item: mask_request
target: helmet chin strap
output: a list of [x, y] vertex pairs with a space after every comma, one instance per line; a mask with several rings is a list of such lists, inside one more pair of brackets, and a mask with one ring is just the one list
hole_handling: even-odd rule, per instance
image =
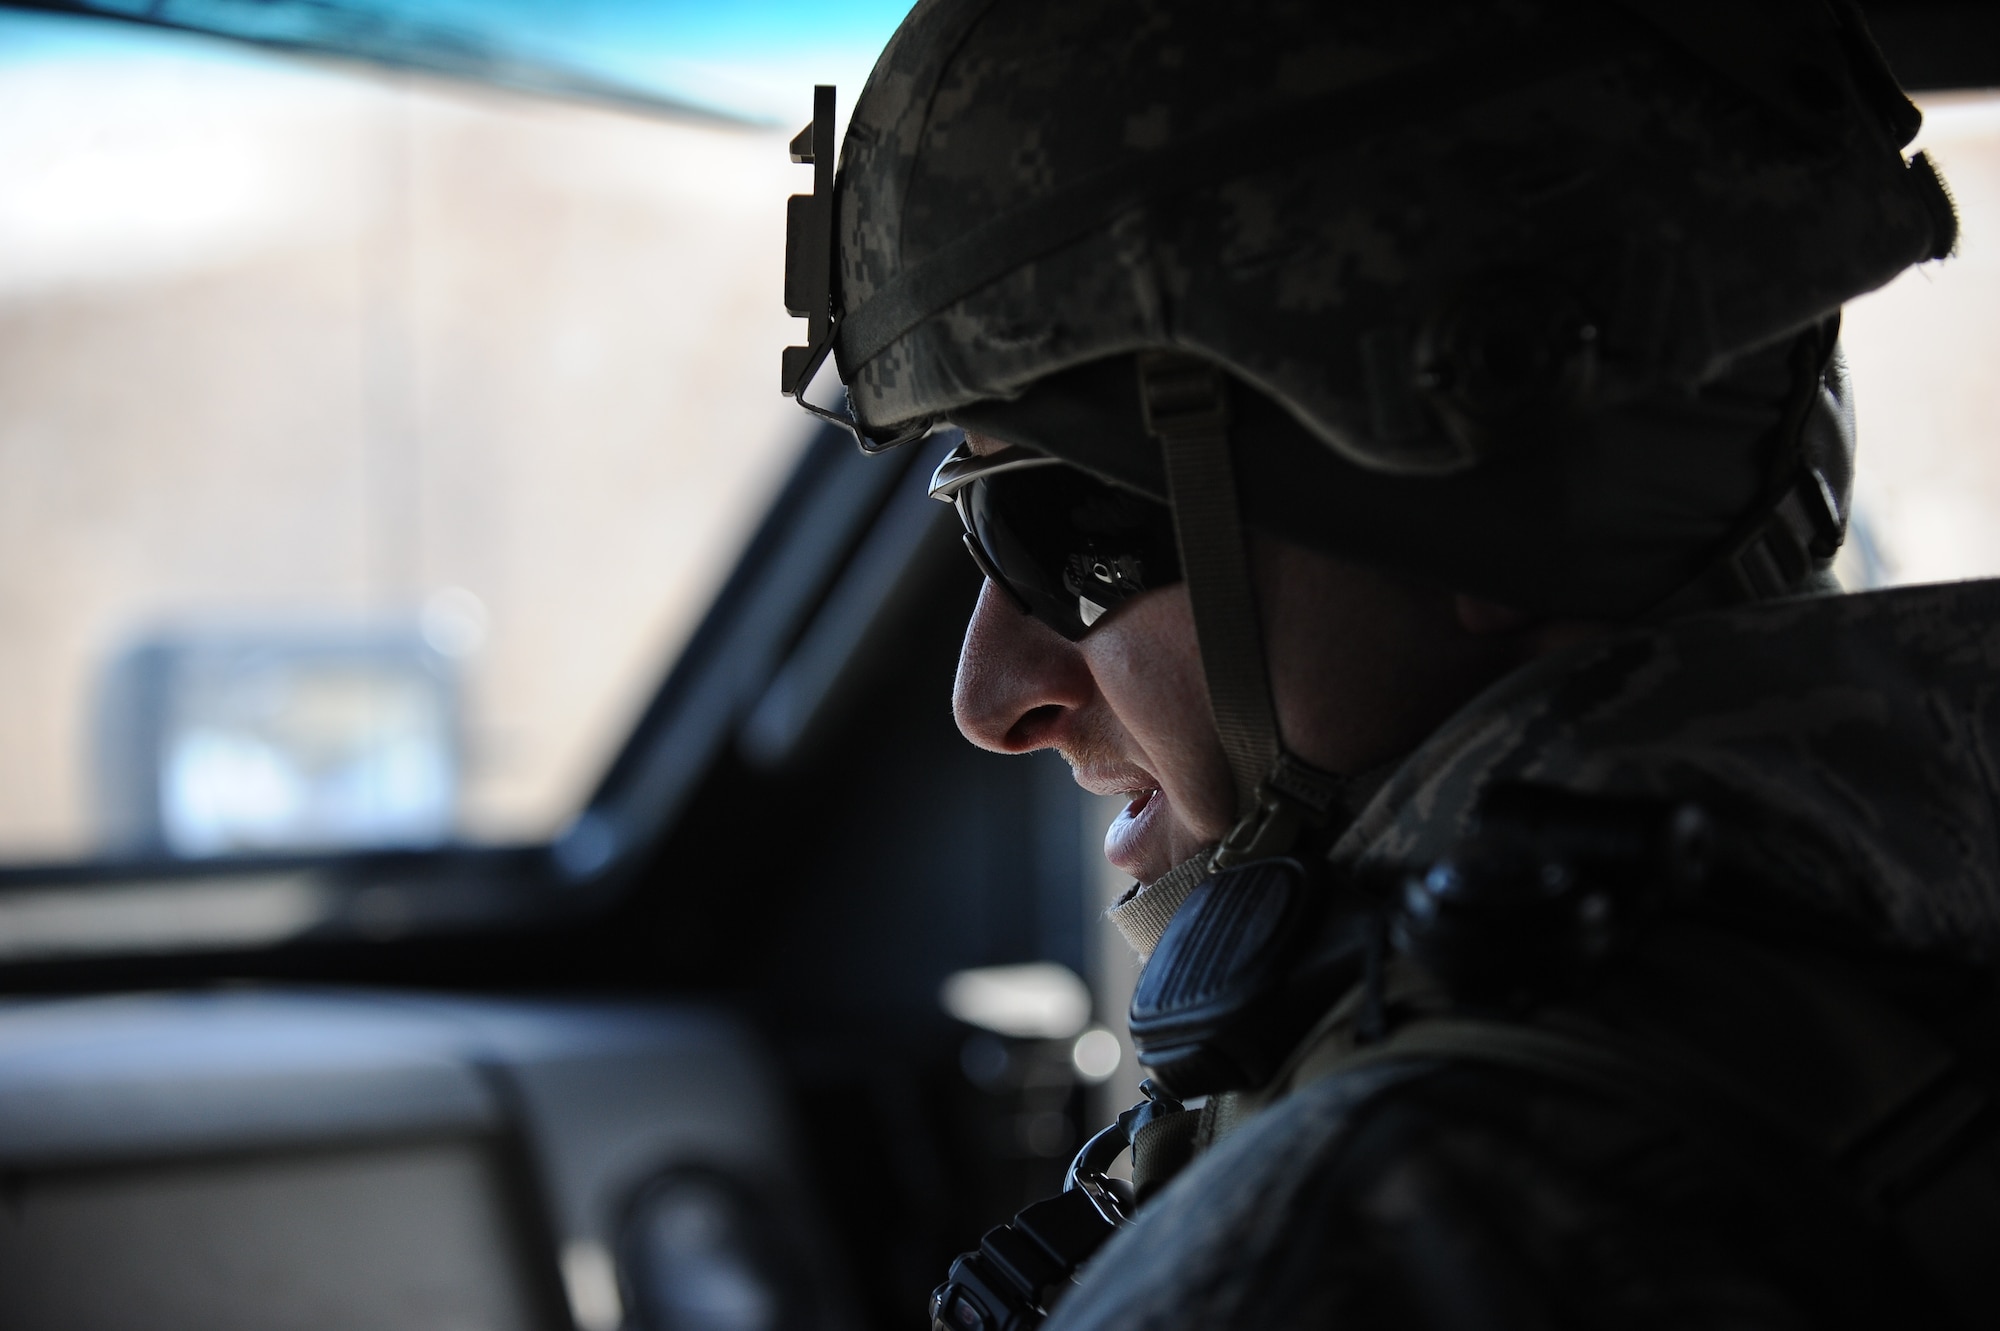
[[1209, 877], [1210, 848], [1200, 851], [1179, 863], [1151, 884], [1134, 883], [1105, 913], [1105, 918], [1113, 924], [1142, 961], [1150, 958], [1171, 920], [1194, 888]]
[[1182, 566], [1210, 702], [1236, 789], [1236, 821], [1206, 859], [1209, 874], [1246, 861], [1287, 853], [1306, 829], [1323, 825], [1341, 802], [1348, 783], [1341, 777], [1309, 765], [1285, 748], [1279, 734], [1231, 460], [1227, 379], [1213, 364], [1179, 353], [1154, 352], [1137, 358], [1140, 394], [1147, 430], [1161, 441]]

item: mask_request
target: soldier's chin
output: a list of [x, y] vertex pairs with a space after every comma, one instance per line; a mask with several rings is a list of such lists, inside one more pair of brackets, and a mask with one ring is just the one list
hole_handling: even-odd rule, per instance
[[1162, 791], [1154, 789], [1136, 793], [1112, 821], [1105, 835], [1104, 852], [1107, 861], [1143, 884], [1150, 884], [1172, 868], [1168, 847], [1169, 815], [1166, 797]]

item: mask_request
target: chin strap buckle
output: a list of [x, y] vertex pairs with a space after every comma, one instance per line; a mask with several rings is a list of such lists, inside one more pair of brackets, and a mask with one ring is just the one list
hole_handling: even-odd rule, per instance
[[1284, 853], [1289, 849], [1308, 820], [1294, 802], [1271, 793], [1266, 789], [1260, 803], [1234, 825], [1210, 855], [1207, 866], [1210, 873], [1218, 873], [1235, 865]]
[[1258, 787], [1255, 805], [1237, 821], [1211, 854], [1207, 865], [1211, 874], [1241, 863], [1286, 853], [1303, 830], [1324, 826], [1347, 791], [1347, 783], [1341, 777], [1312, 766], [1281, 747]]

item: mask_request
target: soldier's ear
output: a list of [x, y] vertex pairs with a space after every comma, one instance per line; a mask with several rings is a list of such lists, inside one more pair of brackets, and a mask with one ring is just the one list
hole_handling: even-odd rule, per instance
[[1535, 623], [1535, 617], [1525, 612], [1494, 602], [1459, 593], [1454, 596], [1454, 608], [1459, 625], [1468, 633], [1477, 636], [1491, 636], [1516, 632]]

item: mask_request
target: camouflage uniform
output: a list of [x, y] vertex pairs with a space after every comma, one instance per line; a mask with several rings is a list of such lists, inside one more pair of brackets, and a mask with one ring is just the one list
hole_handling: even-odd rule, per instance
[[[1838, 1154], [1855, 1131], [1854, 1063], [1954, 1058], [1977, 1083], [1992, 1071], [1956, 1048], [1993, 1048], [1990, 961], [2000, 944], [2000, 581], [1801, 600], [1698, 616], [1579, 647], [1510, 676], [1463, 710], [1399, 769], [1334, 850], [1340, 863], [1422, 863], [1451, 849], [1484, 788], [1522, 778], [1589, 794], [1698, 799], [1725, 829], [1705, 909], [1665, 923], [1597, 989], [1516, 1020], [1528, 1027], [1607, 1032], [1642, 1059], [1684, 1060], [1779, 1101], [1773, 1114]], [[1926, 1303], [1927, 1263], [1984, 1266], [2000, 1185], [1991, 1151], [1944, 1172], [1981, 1195], [1932, 1201], [1897, 1221], [1880, 1197], [1854, 1209], [1841, 1188], [1744, 1160], [1735, 1124], [1707, 1133], [1645, 1085], [1589, 1088], [1515, 1064], [1427, 1056], [1420, 1039], [1398, 1054], [1399, 1034], [1356, 1061], [1349, 1001], [1263, 1093], [1220, 1096], [1206, 1112], [1212, 1147], [1142, 1207], [1138, 1222], [1100, 1253], [1050, 1328], [1633, 1326], [1810, 1326], [1951, 1323]], [[1406, 968], [1391, 984], [1392, 1014], [1412, 1033], [1449, 1010], [1422, 975]], [[1991, 1301], [1959, 1311], [1966, 1326], [1991, 1316]]]
[[[1901, 155], [1919, 123], [1848, 0], [1766, 0], [1755, 7], [1667, 0], [1241, 0], [922, 0], [886, 50], [854, 110], [836, 181], [795, 202], [788, 307], [814, 321], [785, 364], [790, 392], [829, 345], [863, 446], [890, 447], [946, 420], [1171, 504], [1211, 706], [1238, 790], [1238, 823], [1221, 845], [1156, 882], [1228, 884], [1237, 835], [1304, 785], [1341, 793], [1352, 774], [1298, 773], [1272, 718], [1239, 526], [1533, 613], [1654, 623], [1541, 662], [1498, 683], [1405, 761], [1331, 850], [1336, 877], [1428, 861], [1452, 848], [1497, 782], [1699, 802], [1722, 829], [1718, 875], [1700, 903], [1658, 922], [1595, 986], [1529, 1010], [1478, 1012], [1411, 963], [1326, 1014], [1273, 1083], [1212, 1098], [1200, 1121], [1206, 1152], [1150, 1199], [1054, 1308], [1055, 1327], [1934, 1325], [2000, 1305], [1962, 1280], [2000, 1229], [2000, 1147], [1965, 1126], [1988, 1119], [1984, 964], [2000, 943], [1993, 704], [2000, 589], [1984, 584], [1670, 615], [1823, 589], [1845, 526], [1854, 439], [1833, 336], [1841, 303], [1954, 246], [1953, 209], [1927, 161]], [[1975, 1194], [1947, 1196], [1915, 1167], [1948, 1158]], [[1214, 387], [1202, 411], [1174, 412], [1173, 377]], [[971, 1305], [947, 1282], [939, 1317]], [[1244, 859], [1285, 854], [1246, 837]]]

